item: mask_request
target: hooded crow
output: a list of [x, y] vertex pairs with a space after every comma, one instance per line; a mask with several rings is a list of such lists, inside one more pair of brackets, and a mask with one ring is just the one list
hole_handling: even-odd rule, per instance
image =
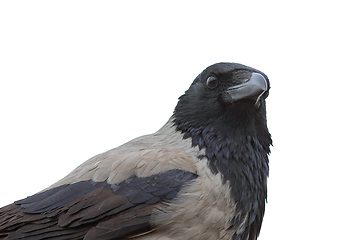
[[265, 101], [269, 92], [269, 81], [266, 75], [260, 71], [247, 66], [235, 63], [218, 63], [208, 67], [198, 75], [187, 91], [180, 98], [172, 116], [162, 128], [153, 134], [142, 136], [113, 149], [95, 156], [82, 164], [56, 183], [36, 194], [13, 203], [0, 209], [0, 239], [57, 239], [113, 240], [125, 239], [148, 240], [195, 239], [213, 240], [224, 239], [254, 240], [258, 237], [263, 219], [267, 194], [268, 156], [272, 142], [267, 126]]

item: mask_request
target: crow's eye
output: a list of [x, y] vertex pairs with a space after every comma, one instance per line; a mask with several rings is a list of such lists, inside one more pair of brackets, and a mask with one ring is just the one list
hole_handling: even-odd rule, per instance
[[216, 87], [217, 87], [218, 83], [218, 79], [214, 76], [210, 76], [207, 78], [206, 85], [211, 89], [212, 89]]

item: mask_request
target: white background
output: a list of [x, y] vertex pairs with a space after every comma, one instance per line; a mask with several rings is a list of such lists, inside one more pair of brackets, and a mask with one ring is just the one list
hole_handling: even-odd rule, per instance
[[271, 89], [267, 103], [268, 124], [274, 143], [270, 157], [270, 170], [268, 203], [260, 239], [358, 239], [359, 215], [359, 125], [360, 119], [358, 90], [360, 86], [359, 67], [359, 7], [356, 1], [254, 1], [247, 3], [241, 1], [114, 1], [0, 1], [0, 8], [0, 182], [0, 207], [41, 190], [58, 180], [88, 158], [122, 144], [135, 137], [154, 132], [164, 124], [171, 115], [179, 97], [190, 85], [195, 77], [207, 66], [220, 61], [238, 62], [262, 70], [270, 77]]

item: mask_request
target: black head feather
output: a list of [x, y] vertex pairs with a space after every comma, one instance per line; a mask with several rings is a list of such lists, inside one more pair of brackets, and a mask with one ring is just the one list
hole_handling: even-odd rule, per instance
[[[251, 239], [256, 239], [261, 227], [264, 212], [267, 193], [268, 161], [268, 156], [272, 142], [267, 126], [265, 101], [269, 91], [269, 80], [265, 74], [253, 68], [235, 63], [217, 63], [205, 69], [194, 81], [188, 90], [180, 98], [174, 112], [174, 122], [178, 131], [184, 132], [184, 138], [192, 138], [192, 146], [197, 146], [201, 149], [205, 147], [205, 156], [213, 173], [221, 173], [224, 183], [229, 181], [231, 188], [231, 193], [237, 205], [238, 217], [233, 219], [233, 228], [237, 229], [245, 217], [247, 217], [247, 226], [244, 232], [239, 235], [235, 234], [233, 239], [241, 239], [247, 235]], [[252, 96], [234, 100], [229, 94], [229, 90], [235, 86], [240, 86], [248, 81], [254, 73], [260, 74], [266, 83], [266, 89], [260, 94], [257, 101]]]

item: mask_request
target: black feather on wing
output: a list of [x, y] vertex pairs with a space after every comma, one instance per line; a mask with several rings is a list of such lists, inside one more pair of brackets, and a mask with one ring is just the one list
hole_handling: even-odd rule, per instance
[[90, 239], [117, 239], [125, 236], [148, 231], [153, 227], [150, 222], [150, 217], [155, 206], [176, 197], [182, 186], [197, 177], [195, 173], [174, 169], [166, 172], [142, 178], [134, 176], [116, 184], [109, 184], [105, 182], [83, 181], [54, 188], [31, 196], [0, 209], [0, 239], [8, 235], [8, 239], [42, 239], [46, 238], [57, 239], [77, 239], [81, 238]]

